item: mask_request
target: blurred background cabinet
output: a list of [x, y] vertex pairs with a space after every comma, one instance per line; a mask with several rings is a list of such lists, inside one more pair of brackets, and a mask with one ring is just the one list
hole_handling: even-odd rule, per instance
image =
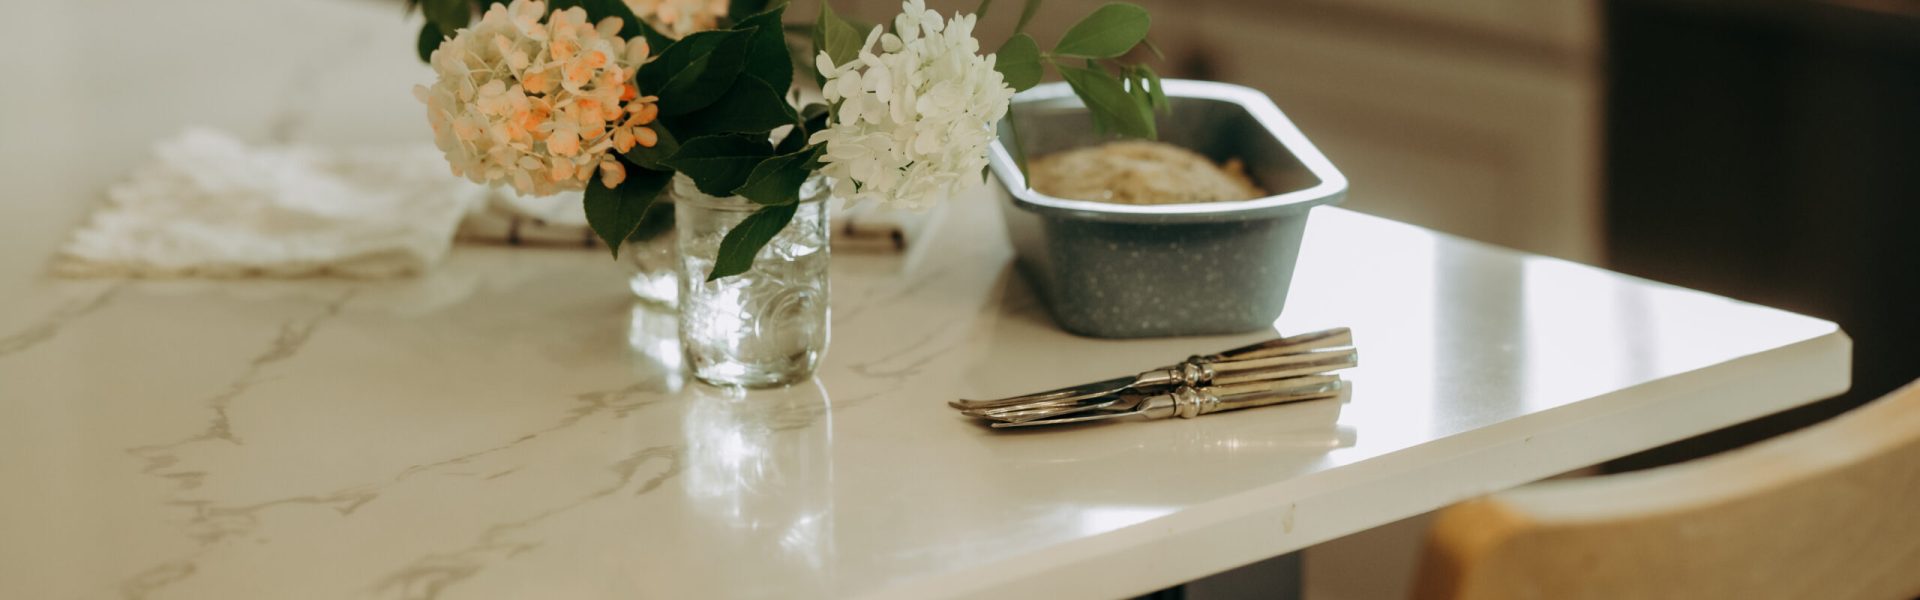
[[1347, 207], [1527, 251], [1590, 262], [1601, 258], [1598, 173], [1600, 101], [1591, 7], [1582, 2], [1368, 0], [1355, 2], [1212, 0], [1201, 17], [1190, 63], [1197, 75], [1246, 84], [1268, 92], [1353, 181]]

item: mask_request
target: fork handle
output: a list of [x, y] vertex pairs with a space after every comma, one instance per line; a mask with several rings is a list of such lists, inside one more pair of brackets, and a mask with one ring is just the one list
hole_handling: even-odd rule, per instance
[[1190, 362], [1205, 362], [1256, 359], [1297, 353], [1326, 348], [1351, 345], [1352, 339], [1351, 330], [1345, 326], [1291, 336], [1261, 342], [1213, 354], [1191, 357]]
[[1351, 388], [1347, 381], [1337, 380], [1318, 385], [1277, 388], [1254, 392], [1233, 394], [1216, 394], [1214, 388], [1200, 389], [1184, 387], [1172, 393], [1171, 417], [1192, 418], [1218, 412], [1348, 396]]
[[1358, 366], [1357, 349], [1345, 348], [1333, 350], [1312, 351], [1261, 358], [1217, 361], [1190, 360], [1174, 367], [1141, 373], [1130, 388], [1135, 390], [1185, 386], [1197, 387], [1212, 386], [1267, 380], [1326, 372]]
[[1168, 368], [1152, 370], [1140, 373], [1128, 390], [1138, 390], [1164, 387], [1197, 386], [1209, 385], [1218, 373], [1216, 363], [1190, 360]]
[[1270, 357], [1209, 363], [1213, 383], [1236, 382], [1239, 375], [1259, 373], [1266, 376], [1257, 378], [1273, 378], [1275, 373], [1286, 372], [1293, 374], [1303, 374], [1329, 371], [1357, 366], [1359, 353], [1353, 347], [1334, 350], [1316, 351]]
[[1219, 398], [1217, 402], [1201, 408], [1198, 414], [1202, 415], [1212, 413], [1315, 400], [1343, 397], [1351, 395], [1351, 383], [1341, 379], [1320, 389], [1307, 391], [1256, 394], [1229, 398]]

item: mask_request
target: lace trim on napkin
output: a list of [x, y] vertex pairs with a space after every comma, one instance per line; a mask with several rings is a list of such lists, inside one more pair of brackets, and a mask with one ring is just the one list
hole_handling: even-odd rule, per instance
[[303, 147], [251, 147], [226, 134], [199, 128], [158, 144], [151, 161], [136, 169], [129, 180], [109, 188], [109, 204], [97, 210], [62, 250], [53, 272], [70, 276], [201, 276], [210, 277], [339, 275], [353, 277], [388, 277], [419, 273], [443, 258], [463, 217], [481, 202], [486, 189], [447, 175], [444, 159], [432, 146], [344, 150]]

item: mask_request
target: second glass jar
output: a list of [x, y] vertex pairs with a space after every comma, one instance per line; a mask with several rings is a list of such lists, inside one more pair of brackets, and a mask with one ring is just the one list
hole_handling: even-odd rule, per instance
[[675, 205], [667, 193], [648, 210], [640, 223], [619, 250], [620, 259], [625, 262], [629, 270], [629, 287], [640, 300], [665, 308], [676, 307], [678, 299], [678, 277], [677, 244], [675, 238]]

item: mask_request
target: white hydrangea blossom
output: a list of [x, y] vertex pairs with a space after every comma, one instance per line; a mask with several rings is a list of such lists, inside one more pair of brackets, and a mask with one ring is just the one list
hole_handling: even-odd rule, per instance
[[614, 186], [625, 179], [625, 169], [609, 150], [627, 151], [636, 145], [650, 147], [657, 142], [657, 133], [647, 127], [659, 114], [653, 97], [640, 95], [630, 80], [649, 55], [645, 40], [626, 41], [618, 36], [622, 20], [612, 17], [590, 25], [585, 10], [575, 7], [547, 14], [545, 1], [513, 0], [510, 5], [493, 4], [478, 23], [445, 41], [432, 53], [430, 62], [439, 77], [432, 86], [415, 86], [414, 95], [427, 106], [437, 146], [445, 153], [453, 173], [483, 184], [509, 184], [522, 194], [543, 195], [584, 188], [597, 171], [605, 185]]
[[949, 21], [925, 7], [924, 0], [907, 0], [891, 34], [874, 28], [855, 59], [836, 66], [824, 51], [817, 59], [817, 67], [827, 80], [822, 91], [836, 113], [831, 125], [811, 136], [811, 143], [826, 143], [821, 172], [834, 181], [834, 193], [851, 201], [873, 200], [889, 206], [925, 210], [982, 177], [995, 126], [1006, 114], [1014, 92], [995, 69], [995, 56], [979, 56], [979, 42], [972, 36], [976, 16], [963, 14]]

